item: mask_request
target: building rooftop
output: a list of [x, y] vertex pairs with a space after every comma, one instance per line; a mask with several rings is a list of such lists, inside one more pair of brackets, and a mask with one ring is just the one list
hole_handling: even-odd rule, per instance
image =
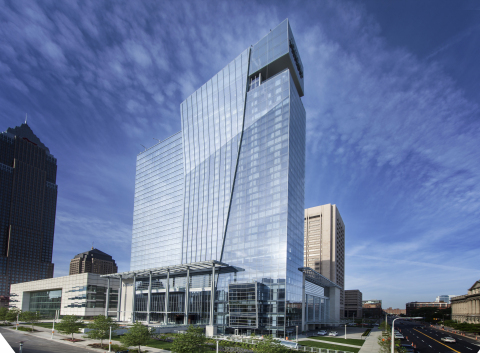
[[3, 132], [5, 134], [9, 134], [25, 139], [43, 149], [49, 153], [49, 150], [40, 140], [33, 132], [29, 126], [25, 123], [21, 124], [21, 125], [14, 128], [8, 128], [7, 131]]
[[113, 260], [112, 256], [105, 253], [99, 250], [92, 247], [91, 250], [89, 250], [87, 251], [76, 255], [74, 258], [82, 258], [91, 257], [96, 258], [101, 260], [112, 261], [114, 261]]

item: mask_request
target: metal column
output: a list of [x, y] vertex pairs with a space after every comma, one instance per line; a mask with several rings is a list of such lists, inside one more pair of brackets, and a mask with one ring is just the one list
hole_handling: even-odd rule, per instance
[[169, 300], [169, 284], [170, 270], [167, 270], [167, 282], [165, 296], [165, 312], [164, 323], [167, 324], [168, 324], [168, 318]]
[[108, 313], [110, 301], [110, 277], [108, 277], [107, 280], [107, 286], [106, 297], [105, 312], [105, 316], [108, 317]]
[[149, 285], [148, 289], [147, 306], [147, 322], [149, 325], [150, 321], [150, 315], [151, 299], [152, 281], [152, 273], [150, 270], [149, 275]]
[[188, 325], [188, 318], [189, 300], [189, 289], [190, 285], [189, 284], [190, 280], [189, 267], [187, 267], [186, 288], [185, 286], [185, 298], [184, 323], [186, 325]]
[[215, 264], [213, 264], [212, 271], [211, 288], [211, 292], [210, 311], [210, 321], [209, 325], [213, 326], [214, 322], [213, 318], [214, 316], [214, 310], [215, 290]]
[[303, 277], [302, 282], [302, 327], [301, 325], [302, 331], [305, 331], [305, 317], [306, 313], [305, 306], [305, 284], [306, 276], [305, 272], [303, 272], [302, 277]]
[[135, 323], [135, 315], [136, 297], [136, 273], [134, 273], [133, 278], [133, 288], [132, 303], [132, 307], [131, 322], [134, 323]]
[[122, 279], [122, 275], [120, 275], [119, 280], [118, 300], [117, 305], [117, 321], [121, 321], [121, 307], [122, 289], [123, 283]]

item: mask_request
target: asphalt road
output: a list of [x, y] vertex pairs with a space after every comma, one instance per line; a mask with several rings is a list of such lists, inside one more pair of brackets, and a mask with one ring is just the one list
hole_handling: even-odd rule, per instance
[[64, 352], [73, 353], [99, 353], [99, 350], [86, 349], [82, 347], [77, 348], [70, 345], [65, 344], [48, 340], [48, 339], [39, 338], [22, 331], [16, 331], [10, 328], [0, 327], [0, 332], [14, 350], [17, 353], [19, 352], [19, 342], [24, 341], [22, 353], [66, 353]]
[[[409, 344], [413, 342], [416, 346], [416, 352], [423, 353], [475, 353], [480, 352], [480, 345], [474, 341], [458, 336], [447, 333], [427, 327], [425, 328], [421, 325], [413, 322], [409, 323], [402, 323], [398, 324], [398, 320], [395, 324], [395, 329], [399, 329], [406, 339], [401, 342]], [[440, 340], [445, 336], [450, 336], [456, 339], [457, 343], [445, 343]]]

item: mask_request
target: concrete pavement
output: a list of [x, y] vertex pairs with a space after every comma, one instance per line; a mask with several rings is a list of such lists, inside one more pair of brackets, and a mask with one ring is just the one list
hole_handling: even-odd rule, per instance
[[316, 339], [304, 338], [299, 338], [299, 342], [304, 341], [311, 341], [325, 343], [335, 345], [350, 347], [356, 348], [360, 348], [360, 346], [356, 345], [347, 344], [336, 342], [331, 341], [327, 340]]
[[360, 353], [379, 353], [380, 351], [380, 347], [378, 343], [378, 337], [381, 337], [382, 333], [381, 329], [380, 331], [377, 327], [373, 328], [368, 337], [366, 338], [365, 342], [361, 348], [359, 352]]
[[[88, 352], [95, 352], [99, 353], [108, 351], [108, 349], [104, 350], [88, 347], [88, 344], [100, 343], [100, 340], [96, 340], [88, 338], [83, 338], [84, 334], [74, 334], [74, 338], [78, 339], [82, 339], [83, 341], [73, 343], [69, 341], [63, 340], [66, 338], [71, 338], [71, 335], [67, 336], [60, 334], [56, 331], [52, 340], [51, 335], [51, 329], [44, 328], [35, 326], [35, 329], [39, 331], [33, 333], [21, 331], [15, 331], [15, 329], [5, 327], [5, 331], [6, 330], [12, 331], [20, 336], [20, 333], [50, 341], [50, 342], [59, 343], [67, 345], [71, 347], [82, 348]], [[142, 351], [146, 350], [153, 353], [172, 353], [169, 351], [165, 350], [151, 347], [141, 346]], [[120, 344], [116, 341], [112, 341], [113, 344]], [[108, 339], [103, 342], [108, 344]], [[25, 327], [30, 327], [29, 325], [25, 325]], [[134, 348], [139, 348], [137, 347], [131, 347]]]

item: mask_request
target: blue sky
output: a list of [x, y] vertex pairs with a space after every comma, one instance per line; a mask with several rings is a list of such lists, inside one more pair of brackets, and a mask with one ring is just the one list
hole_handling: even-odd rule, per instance
[[93, 245], [115, 257], [121, 272], [129, 269], [136, 154], [143, 150], [141, 144], [148, 147], [180, 130], [179, 104], [197, 88], [288, 16], [305, 69], [305, 105], [307, 116], [306, 208], [327, 203], [336, 203], [346, 224], [346, 289], [360, 289], [365, 299], [383, 299], [384, 306], [403, 307], [407, 301], [429, 301], [441, 294], [463, 294], [479, 278], [480, 216], [480, 8], [479, 2], [457, 1], [315, 1], [307, 2], [230, 1], [218, 2], [194, 1], [0, 1], [0, 131], [21, 124], [28, 111], [30, 126], [58, 159], [57, 183], [59, 187], [54, 252], [55, 276], [68, 275], [69, 259]]

